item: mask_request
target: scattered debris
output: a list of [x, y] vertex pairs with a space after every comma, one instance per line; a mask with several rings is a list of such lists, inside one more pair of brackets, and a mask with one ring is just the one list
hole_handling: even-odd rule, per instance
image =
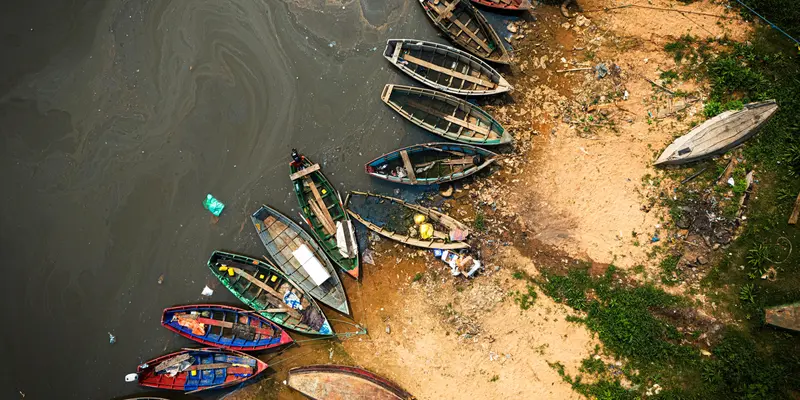
[[367, 249], [363, 251], [362, 256], [362, 261], [366, 264], [375, 265], [374, 258], [374, 251], [371, 249]]
[[108, 332], [109, 339], [109, 343], [111, 344], [115, 344], [116, 342], [116, 337], [110, 332]]
[[440, 185], [440, 187], [439, 192], [442, 197], [448, 198], [452, 196], [454, 192], [454, 188], [453, 185], [449, 184], [443, 184], [445, 185]]
[[163, 283], [164, 279], [164, 274], [161, 274], [158, 279], [157, 282], [160, 286]]
[[202, 296], [212, 296], [214, 292], [215, 291], [207, 286], [205, 286], [201, 293]]
[[513, 23], [509, 23], [506, 28], [509, 32], [513, 33], [517, 33], [518, 31], [518, 30], [517, 26]]
[[596, 73], [596, 77], [597, 79], [601, 79], [605, 77], [609, 74], [608, 66], [604, 63], [598, 63], [594, 68], [594, 69]]

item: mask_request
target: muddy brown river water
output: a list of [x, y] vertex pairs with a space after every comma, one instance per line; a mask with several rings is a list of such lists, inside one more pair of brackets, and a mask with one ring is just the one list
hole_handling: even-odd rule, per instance
[[[132, 1], [36, 0], [1, 5], [0, 127], [2, 144], [1, 244], [6, 276], [0, 288], [5, 323], [1, 333], [4, 362], [0, 363], [0, 399], [105, 399], [137, 392], [139, 388], [122, 380], [140, 362], [191, 344], [159, 326], [160, 311], [167, 306], [203, 301], [237, 304], [235, 298], [219, 286], [210, 299], [199, 295], [205, 284], [216, 284], [204, 265], [211, 250], [221, 248], [258, 256], [265, 254], [246, 217], [263, 202], [294, 216], [297, 206], [287, 175], [289, 149], [296, 147], [323, 165], [328, 177], [343, 188], [391, 190], [363, 174], [363, 162], [395, 148], [433, 138], [397, 118], [378, 98], [384, 83], [411, 83], [387, 65], [380, 52], [389, 37], [416, 37], [443, 41], [413, 0], [239, 0]], [[200, 205], [207, 192], [213, 194], [228, 205], [217, 224]], [[109, 344], [109, 331], [117, 340]]]

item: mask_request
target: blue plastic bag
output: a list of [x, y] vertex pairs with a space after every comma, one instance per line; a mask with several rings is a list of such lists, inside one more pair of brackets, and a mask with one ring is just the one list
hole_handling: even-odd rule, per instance
[[225, 206], [224, 204], [219, 201], [210, 194], [207, 194], [207, 196], [203, 203], [203, 206], [216, 217], [219, 217]]

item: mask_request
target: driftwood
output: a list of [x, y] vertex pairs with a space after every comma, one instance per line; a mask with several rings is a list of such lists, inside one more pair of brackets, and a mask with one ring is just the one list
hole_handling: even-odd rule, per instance
[[798, 221], [798, 217], [800, 217], [800, 194], [798, 194], [798, 195], [795, 202], [794, 207], [789, 219], [788, 223], [792, 225], [795, 225]]

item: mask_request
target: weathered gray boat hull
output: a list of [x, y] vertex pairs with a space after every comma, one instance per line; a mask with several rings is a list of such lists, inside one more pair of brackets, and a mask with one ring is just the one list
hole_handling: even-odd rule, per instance
[[500, 73], [476, 56], [447, 45], [414, 39], [389, 39], [384, 52], [384, 57], [399, 69], [420, 82], [432, 88], [456, 95], [469, 96], [498, 94], [513, 90], [512, 86], [502, 77]]
[[667, 147], [655, 163], [656, 166], [677, 165], [697, 161], [724, 153], [738, 146], [756, 134], [764, 126], [777, 110], [778, 106], [773, 99], [763, 102], [746, 104], [742, 110], [727, 111], [712, 118], [693, 129], [685, 135], [678, 138]]

